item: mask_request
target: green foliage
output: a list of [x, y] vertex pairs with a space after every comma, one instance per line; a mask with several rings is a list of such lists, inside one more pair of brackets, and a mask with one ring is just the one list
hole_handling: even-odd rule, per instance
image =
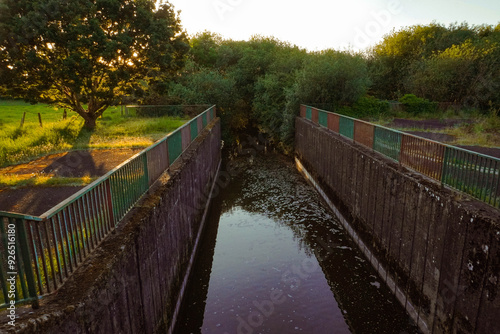
[[[5, 0], [0, 15], [0, 83], [11, 96], [22, 97], [31, 102], [41, 102], [57, 103], [73, 110], [84, 118], [86, 127], [93, 128], [96, 120], [115, 100], [117, 95], [131, 89], [133, 84], [141, 80], [151, 83], [162, 77], [171, 77], [183, 66], [185, 55], [189, 47], [178, 18], [172, 6], [168, 2], [155, 10], [155, 1], [149, 0], [136, 1], [116, 0], [75, 1], [33, 0]], [[87, 104], [86, 110], [82, 104]]]
[[434, 23], [426, 26], [416, 25], [392, 32], [370, 51], [368, 62], [373, 85], [370, 93], [380, 98], [395, 99], [407, 93], [414, 93], [434, 101], [447, 102], [452, 102], [475, 108], [487, 109], [491, 100], [497, 106], [500, 102], [497, 92], [500, 87], [499, 77], [500, 67], [498, 60], [500, 56], [500, 26], [469, 26], [465, 24], [445, 26]]
[[447, 49], [430, 57], [416, 62], [414, 72], [411, 76], [409, 85], [413, 91], [425, 97], [436, 101], [453, 102], [466, 106], [480, 108], [484, 110], [489, 108], [490, 101], [497, 106], [500, 101], [497, 91], [500, 86], [500, 64], [498, 60], [500, 56], [500, 49], [498, 44], [490, 41], [477, 41], [467, 40], [458, 45], [454, 45]]
[[275, 58], [269, 69], [268, 73], [260, 77], [255, 84], [255, 96], [253, 100], [253, 114], [261, 130], [269, 135], [271, 140], [288, 144], [294, 128], [294, 120], [298, 104], [290, 110], [290, 101], [293, 97], [297, 73], [302, 67], [307, 55], [305, 51], [296, 47], [284, 46], [276, 53]]
[[298, 73], [297, 80], [297, 93], [300, 100], [308, 104], [317, 103], [332, 103], [338, 106], [351, 104], [357, 101], [361, 96], [365, 95], [370, 84], [366, 63], [362, 57], [358, 55], [353, 55], [343, 52], [337, 52], [332, 50], [328, 50], [318, 54], [314, 54], [307, 59], [303, 69]]
[[336, 110], [338, 113], [356, 118], [377, 118], [385, 115], [390, 111], [389, 102], [384, 100], [380, 100], [372, 96], [363, 96], [350, 107], [345, 106], [340, 108]]
[[429, 100], [417, 97], [413, 94], [407, 94], [402, 97], [399, 100], [404, 106], [406, 112], [411, 114], [416, 115], [427, 113], [429, 114], [436, 113], [438, 104], [435, 102], [430, 102]]
[[218, 35], [206, 31], [202, 33], [195, 35], [190, 41], [191, 48], [190, 51], [190, 55], [194, 62], [199, 65], [204, 67], [213, 68], [216, 64], [218, 60], [218, 48], [222, 42], [222, 38]]

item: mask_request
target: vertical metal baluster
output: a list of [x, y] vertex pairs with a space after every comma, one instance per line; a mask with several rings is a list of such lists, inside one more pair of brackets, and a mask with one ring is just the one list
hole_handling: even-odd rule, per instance
[[459, 151], [460, 153], [459, 152], [460, 159], [459, 157], [460, 165], [459, 175], [458, 182], [459, 182], [457, 185], [459, 190], [465, 191], [465, 176], [467, 172], [468, 164], [468, 160], [466, 154], [467, 153], [463, 151]]
[[62, 285], [63, 279], [62, 272], [61, 259], [61, 255], [59, 249], [59, 243], [57, 239], [56, 227], [56, 223], [55, 222], [56, 216], [50, 218], [50, 223], [52, 228], [52, 232], [54, 237], [55, 248], [57, 264], [58, 268], [60, 282]]
[[133, 205], [138, 197], [140, 193], [140, 169], [138, 168], [138, 164], [139, 160], [137, 157], [130, 166], [130, 171], [129, 169], [131, 180], [131, 184], [133, 184], [133, 189], [132, 196], [129, 197], [129, 204], [127, 210], [127, 211], [130, 210]]
[[[43, 224], [45, 234], [47, 242], [47, 246], [48, 258], [50, 266], [54, 288], [55, 291], [57, 288], [57, 277], [56, 272], [54, 268], [54, 264], [53, 261], [54, 259], [52, 255], [52, 249], [50, 241], [50, 236], [48, 228], [48, 223], [46, 220]], [[49, 286], [50, 282], [50, 281], [49, 277], [47, 277], [47, 283]], [[54, 255], [56, 254], [54, 249]]]
[[133, 205], [139, 197], [142, 189], [142, 176], [143, 176], [141, 172], [142, 171], [140, 158], [138, 157], [134, 162], [134, 171], [133, 175], [134, 179], [134, 183], [136, 186], [135, 194], [131, 202], [131, 203], [130, 207], [134, 206]]
[[73, 261], [74, 267], [72, 264], [71, 268], [71, 272], [76, 269], [78, 263], [75, 245], [74, 243], [72, 227], [68, 219], [67, 208], [66, 208], [62, 210], [63, 218], [65, 229], [67, 240], [69, 247], [70, 253], [70, 257]]
[[30, 222], [28, 225], [28, 240], [30, 240], [30, 246], [32, 250], [34, 265], [35, 265], [36, 277], [40, 293], [43, 294], [43, 287], [41, 279], [41, 273], [39, 259], [38, 249], [36, 245], [36, 236], [33, 230], [33, 225], [37, 224], [39, 222]]
[[80, 198], [76, 200], [75, 204], [77, 208], [78, 216], [78, 221], [82, 228], [82, 235], [84, 239], [84, 243], [83, 245], [85, 249], [85, 245], [87, 250], [88, 255], [90, 253], [92, 248], [90, 242], [90, 232], [89, 228], [88, 223], [82, 213], [85, 210], [82, 210], [82, 206], [83, 196], [80, 196]]
[[[7, 237], [7, 233], [5, 233], [5, 221], [4, 223], [5, 218], [0, 216], [0, 244], [1, 242], [0, 248], [3, 252], [0, 252], [0, 260], [2, 264], [7, 263], [8, 246]], [[9, 301], [8, 296], [8, 292], [7, 287], [5, 283], [7, 278], [7, 273], [4, 269], [4, 265], [0, 265], [0, 278], [1, 282], [0, 284], [4, 298], [3, 297], [6, 306]]]
[[493, 206], [496, 207], [500, 207], [500, 194], [498, 194], [499, 190], [500, 182], [500, 162], [496, 160], [495, 165], [495, 174], [496, 184], [494, 188], [494, 197]]
[[91, 204], [94, 220], [96, 223], [98, 227], [100, 238], [101, 240], [104, 239], [105, 235], [106, 235], [101, 222], [99, 218], [98, 211], [98, 206], [96, 194], [95, 192], [91, 192]]
[[475, 179], [477, 167], [477, 156], [475, 155], [470, 154], [471, 166], [469, 170], [469, 173], [467, 177], [467, 183], [469, 186], [468, 193], [476, 197], [474, 194], [475, 190]]
[[26, 282], [28, 286], [28, 290], [30, 299], [33, 298], [32, 305], [33, 308], [38, 308], [39, 304], [37, 295], [35, 279], [33, 274], [32, 265], [32, 261], [31, 256], [29, 251], [28, 240], [28, 236], [26, 232], [26, 228], [25, 223], [30, 222], [19, 219], [17, 222], [17, 229], [19, 236], [18, 240], [20, 244], [21, 254], [22, 259], [23, 257], [23, 265], [25, 266]]
[[102, 190], [104, 201], [103, 199], [104, 206], [105, 204], [106, 215], [107, 223], [108, 221], [109, 230], [111, 230], [115, 227], [113, 212], [113, 206], [110, 189], [110, 182], [109, 178], [102, 182]]
[[484, 188], [485, 192], [485, 201], [486, 203], [490, 204], [491, 199], [492, 195], [492, 186], [491, 182], [492, 178], [492, 169], [494, 164], [494, 160], [492, 159], [487, 159], [487, 176]]
[[96, 229], [95, 228], [94, 223], [91, 218], [90, 211], [90, 207], [88, 201], [88, 192], [82, 196], [82, 198], [83, 216], [89, 227], [90, 241], [92, 248], [92, 249], [96, 247], [98, 242], [97, 241]]
[[481, 178], [479, 185], [480, 186], [479, 191], [479, 195], [482, 201], [483, 200], [484, 202], [485, 197], [482, 196], [486, 196], [485, 195], [484, 191], [487, 183], [487, 177], [488, 175], [486, 173], [487, 167], [486, 167], [488, 163], [488, 159], [484, 157], [481, 157], [481, 164], [480, 168]]
[[71, 259], [68, 244], [69, 246], [67, 239], [65, 240], [63, 235], [64, 231], [62, 227], [61, 220], [62, 220], [61, 216], [61, 212], [60, 212], [56, 214], [56, 215], [59, 228], [59, 233], [61, 242], [61, 246], [63, 254], [63, 261], [64, 267], [65, 277], [69, 277], [68, 266], [70, 269], [70, 273], [71, 271]]
[[124, 169], [123, 167], [118, 170], [117, 177], [119, 177], [119, 180], [117, 180], [118, 188], [119, 203], [120, 203], [117, 219], [117, 221], [120, 221], [124, 214], [125, 208], [125, 194], [126, 190], [124, 187], [124, 183], [125, 185], [126, 181], [124, 177]]
[[67, 206], [68, 210], [68, 215], [70, 219], [70, 222], [76, 235], [76, 243], [78, 251], [80, 262], [83, 262], [83, 260], [86, 256], [84, 247], [83, 246], [83, 239], [79, 230], [79, 225], [76, 216], [76, 212], [74, 203], [71, 204]]
[[106, 235], [110, 232], [109, 226], [106, 217], [105, 205], [105, 201], [103, 199], [102, 193], [100, 185], [99, 185], [95, 188], [96, 190], [99, 206], [99, 215], [101, 222], [102, 225]]
[[[47, 265], [45, 257], [45, 248], [43, 244], [43, 240], [40, 232], [40, 228], [39, 226], [40, 222], [37, 222], [35, 225], [36, 236], [38, 237], [38, 240], [40, 248], [40, 256], [41, 256], [43, 272], [45, 276], [45, 279], [47, 291], [49, 294], [51, 291], [50, 285], [48, 279], [49, 275], [48, 274]], [[42, 281], [42, 285], [43, 287], [43, 283]]]

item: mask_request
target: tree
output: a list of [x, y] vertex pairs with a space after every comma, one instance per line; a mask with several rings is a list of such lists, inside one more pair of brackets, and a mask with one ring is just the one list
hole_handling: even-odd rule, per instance
[[373, 85], [371, 89], [373, 93], [380, 97], [396, 99], [400, 96], [408, 91], [407, 83], [408, 76], [411, 75], [414, 68], [414, 63], [426, 58], [430, 57], [435, 53], [440, 52], [456, 44], [460, 44], [466, 40], [475, 36], [474, 30], [466, 24], [453, 24], [448, 27], [434, 23], [427, 25], [416, 25], [403, 28], [398, 31], [393, 30], [390, 34], [386, 35], [380, 43], [373, 47], [370, 53], [369, 64]]
[[298, 72], [296, 89], [299, 99], [302, 103], [323, 104], [328, 104], [338, 106], [351, 104], [357, 101], [360, 97], [365, 95], [370, 84], [366, 61], [359, 55], [352, 55], [348, 53], [331, 50], [327, 50], [311, 55], [307, 60], [302, 71]]
[[155, 0], [71, 0], [3, 0], [0, 9], [0, 84], [6, 87], [11, 96], [21, 97], [32, 103], [40, 102], [57, 103], [73, 110], [84, 118], [86, 127], [92, 129], [96, 126], [96, 120], [114, 101], [117, 95], [130, 88], [137, 81], [153, 82], [160, 77], [171, 76], [182, 67], [190, 45], [173, 8], [168, 2], [155, 10]]
[[199, 33], [193, 37], [192, 37], [190, 42], [191, 46], [190, 54], [192, 58], [198, 65], [211, 68], [215, 67], [217, 61], [218, 55], [218, 51], [219, 47], [222, 42], [222, 37], [214, 33], [206, 31], [204, 33]]
[[498, 89], [500, 85], [499, 77], [500, 73], [500, 47], [497, 42], [493, 42], [488, 38], [475, 42], [468, 40], [459, 45], [454, 45], [444, 51], [415, 63], [416, 68], [409, 81], [412, 90], [424, 97], [437, 101], [458, 103], [466, 106], [487, 109], [494, 104], [497, 108], [498, 98]]

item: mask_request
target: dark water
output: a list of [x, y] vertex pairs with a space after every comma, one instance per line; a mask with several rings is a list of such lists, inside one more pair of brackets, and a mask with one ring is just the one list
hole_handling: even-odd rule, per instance
[[239, 173], [215, 200], [200, 251], [176, 329], [178, 334], [191, 333], [316, 333], [417, 333], [417, 329], [395, 298], [384, 285], [370, 265], [346, 234], [332, 213], [327, 210], [315, 191], [296, 170], [291, 160], [278, 155], [257, 156], [252, 162], [245, 162]]

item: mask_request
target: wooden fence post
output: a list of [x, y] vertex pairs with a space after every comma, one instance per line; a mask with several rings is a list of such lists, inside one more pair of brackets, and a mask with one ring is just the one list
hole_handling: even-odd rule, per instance
[[23, 114], [20, 125], [20, 127], [23, 127], [25, 120], [26, 110]]
[[40, 127], [43, 127], [42, 122], [42, 120], [41, 113], [38, 113], [38, 116]]

